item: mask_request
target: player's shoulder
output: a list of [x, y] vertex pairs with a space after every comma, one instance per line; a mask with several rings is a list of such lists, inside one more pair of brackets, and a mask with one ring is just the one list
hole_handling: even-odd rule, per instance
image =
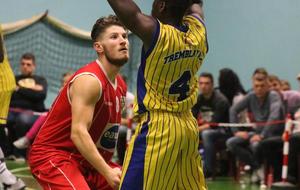
[[116, 77], [117, 83], [117, 85], [120, 90], [122, 95], [125, 96], [126, 96], [127, 89], [127, 85], [125, 81], [124, 80], [121, 75], [118, 74]]
[[84, 75], [86, 74], [91, 75], [95, 77], [100, 79], [104, 77], [101, 77], [101, 69], [99, 69], [99, 66], [96, 61], [92, 61], [92, 62], [86, 64], [77, 70], [73, 76], [74, 77], [76, 78], [77, 77], [80, 75]]
[[199, 15], [195, 14], [187, 14], [189, 15], [185, 15], [183, 19], [184, 23], [186, 23], [190, 25], [192, 24], [193, 25], [197, 25], [205, 27], [205, 23], [204, 21]]
[[83, 66], [77, 70], [77, 72], [88, 71], [92, 71], [96, 68], [94, 67], [98, 67], [96, 60], [93, 61], [88, 63]]

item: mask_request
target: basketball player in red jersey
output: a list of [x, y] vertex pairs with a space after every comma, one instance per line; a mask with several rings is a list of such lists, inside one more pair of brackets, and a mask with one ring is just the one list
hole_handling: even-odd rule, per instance
[[78, 70], [60, 92], [48, 114], [45, 124], [41, 128], [32, 146], [29, 156], [29, 163], [33, 174], [43, 188], [49, 190], [56, 190], [60, 189], [64, 190], [75, 189], [81, 190], [94, 189], [106, 190], [118, 188], [120, 180], [121, 171], [117, 166], [110, 162], [115, 147], [118, 134], [118, 129], [121, 119], [121, 99], [125, 97], [127, 89], [125, 83], [118, 74], [120, 69], [127, 61], [129, 57], [127, 31], [116, 16], [109, 16], [98, 19], [94, 25], [91, 34], [94, 43], [93, 46], [98, 55], [98, 59], [86, 65]]

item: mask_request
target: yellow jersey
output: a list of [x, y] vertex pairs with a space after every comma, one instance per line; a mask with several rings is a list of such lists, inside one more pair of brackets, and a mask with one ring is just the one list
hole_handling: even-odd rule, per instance
[[[3, 62], [0, 63], [0, 91], [13, 91], [15, 88], [16, 87], [14, 74], [13, 73], [10, 67], [8, 58], [4, 44], [5, 43], [1, 44], [3, 45], [4, 54], [4, 58]], [[2, 39], [2, 43], [3, 41], [2, 30], [1, 25], [0, 26], [0, 36]]]
[[[9, 63], [7, 53], [6, 55], [4, 44], [2, 44], [3, 46], [4, 54], [4, 58], [3, 62], [0, 62], [0, 124], [6, 124], [8, 111], [10, 102], [10, 100], [12, 93], [14, 90], [16, 86], [14, 74], [11, 69]], [[3, 40], [2, 35], [1, 24], [0, 26], [0, 36]]]
[[202, 20], [196, 16], [192, 15], [184, 16], [183, 22], [181, 27], [176, 27], [166, 24], [162, 24], [159, 20], [156, 33], [154, 35], [152, 44], [147, 52], [142, 49], [142, 61], [138, 70], [137, 87], [137, 96], [135, 102], [134, 110], [136, 114], [140, 114], [149, 111], [161, 110], [171, 112], [181, 112], [190, 110], [197, 101], [198, 87], [196, 74], [202, 64], [208, 49], [206, 30], [205, 26]]

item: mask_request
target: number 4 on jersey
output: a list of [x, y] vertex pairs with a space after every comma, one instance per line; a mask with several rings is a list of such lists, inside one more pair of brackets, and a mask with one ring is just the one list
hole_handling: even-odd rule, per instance
[[169, 89], [169, 94], [179, 94], [177, 101], [181, 101], [185, 99], [187, 97], [187, 93], [188, 93], [190, 89], [189, 84], [190, 78], [191, 80], [191, 75], [190, 71], [185, 71], [176, 81], [172, 83]]

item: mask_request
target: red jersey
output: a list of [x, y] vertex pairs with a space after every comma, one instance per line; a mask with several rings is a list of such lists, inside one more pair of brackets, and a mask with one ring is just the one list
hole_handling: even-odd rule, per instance
[[122, 78], [118, 75], [115, 80], [115, 85], [108, 79], [106, 74], [99, 61], [98, 60], [88, 64], [77, 71], [63, 88], [54, 102], [45, 122], [41, 128], [34, 142], [30, 151], [30, 162], [38, 162], [48, 158], [49, 156], [53, 156], [62, 152], [70, 153], [75, 156], [80, 160], [85, 160], [83, 158], [70, 138], [71, 132], [71, 120], [72, 120], [70, 99], [69, 94], [69, 88], [71, 83], [78, 77], [82, 75], [91, 75], [97, 78], [101, 86], [102, 92], [99, 92], [99, 99], [95, 107], [93, 118], [89, 132], [91, 137], [103, 158], [107, 161], [111, 160], [115, 147], [118, 135], [118, 131], [121, 120], [121, 110], [126, 94], [126, 85]]

